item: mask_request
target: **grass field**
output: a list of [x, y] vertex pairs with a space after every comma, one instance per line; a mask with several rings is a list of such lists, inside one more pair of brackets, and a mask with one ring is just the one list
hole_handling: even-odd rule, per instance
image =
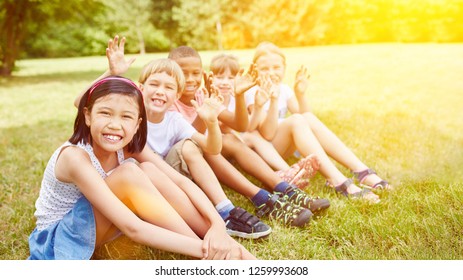
[[[288, 63], [286, 81], [292, 85], [295, 72], [301, 64], [306, 65], [311, 73], [310, 96], [314, 112], [367, 164], [396, 187], [396, 191], [380, 194], [382, 201], [376, 205], [345, 199], [323, 186], [324, 179], [318, 174], [308, 192], [331, 199], [332, 205], [328, 212], [303, 229], [286, 228], [268, 220], [274, 231], [267, 239], [256, 241], [242, 240], [243, 244], [260, 259], [274, 260], [278, 259], [363, 260], [377, 259], [388, 260], [406, 259], [425, 260], [429, 259], [444, 260], [463, 259], [463, 132], [461, 128], [463, 124], [463, 44], [367, 44], [361, 45], [313, 47], [285, 49]], [[80, 58], [23, 60], [18, 62], [18, 70], [14, 78], [0, 79], [0, 253], [0, 259], [8, 260], [25, 259], [28, 255], [28, 236], [35, 226], [33, 217], [35, 201], [38, 195], [43, 170], [52, 152], [70, 137], [76, 111], [72, 104], [75, 96], [107, 67], [105, 56]], [[189, 259], [184, 256], [151, 250], [122, 239], [111, 244], [99, 252], [99, 258]], [[127, 76], [136, 80], [141, 67], [151, 59], [167, 54], [151, 54], [139, 57]], [[226, 188], [234, 203], [252, 211], [250, 201]], [[231, 52], [240, 57], [243, 66], [247, 66], [253, 55], [252, 49]], [[201, 52], [205, 68], [216, 52]], [[340, 167], [347, 175], [349, 170]]]

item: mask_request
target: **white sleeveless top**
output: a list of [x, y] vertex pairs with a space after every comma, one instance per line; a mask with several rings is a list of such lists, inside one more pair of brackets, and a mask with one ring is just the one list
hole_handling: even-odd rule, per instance
[[[34, 214], [37, 220], [36, 223], [37, 230], [42, 230], [60, 220], [72, 209], [79, 198], [83, 195], [75, 184], [62, 182], [57, 179], [55, 173], [55, 168], [58, 157], [63, 148], [71, 146], [75, 146], [83, 149], [89, 154], [92, 164], [104, 180], [109, 174], [104, 171], [100, 163], [96, 157], [90, 144], [84, 144], [81, 142], [76, 145], [66, 142], [54, 152], [47, 165], [43, 177], [39, 196], [35, 204], [36, 210]], [[120, 165], [124, 160], [124, 154], [122, 149], [117, 151], [117, 157]]]

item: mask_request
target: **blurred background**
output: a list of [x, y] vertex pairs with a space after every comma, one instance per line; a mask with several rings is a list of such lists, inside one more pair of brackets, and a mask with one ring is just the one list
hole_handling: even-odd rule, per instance
[[408, 43], [427, 42], [446, 43], [463, 41], [463, 0], [268, 0], [249, 0], [245, 1], [227, 0], [46, 0], [0, 0], [0, 76], [11, 76], [15, 69], [15, 63], [18, 59], [90, 56], [103, 54], [107, 40], [117, 34], [127, 37], [126, 53], [143, 53], [165, 52], [176, 46], [187, 44], [199, 50], [219, 50], [253, 48], [261, 41], [271, 41], [282, 47], [385, 42], [404, 42]]

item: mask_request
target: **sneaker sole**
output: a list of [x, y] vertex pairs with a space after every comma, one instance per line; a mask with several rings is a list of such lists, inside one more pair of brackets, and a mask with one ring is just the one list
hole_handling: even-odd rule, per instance
[[238, 237], [248, 239], [256, 239], [264, 237], [269, 235], [272, 231], [272, 229], [270, 228], [266, 231], [262, 232], [248, 233], [237, 231], [232, 230], [228, 229], [226, 231], [230, 236], [234, 237]]
[[328, 200], [328, 202], [318, 205], [318, 207], [314, 209], [309, 209], [313, 214], [314, 212], [314, 214], [322, 211], [325, 210], [330, 207], [330, 203]]
[[297, 218], [291, 224], [291, 226], [298, 227], [304, 227], [307, 223], [308, 225], [313, 215], [313, 213], [308, 209], [303, 209], [307, 211], [302, 211]]

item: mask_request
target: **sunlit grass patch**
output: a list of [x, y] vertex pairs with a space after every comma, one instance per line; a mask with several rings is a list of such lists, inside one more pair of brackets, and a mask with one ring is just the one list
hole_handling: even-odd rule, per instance
[[[375, 205], [342, 197], [324, 185], [325, 179], [318, 173], [314, 178], [306, 192], [331, 199], [331, 208], [303, 229], [285, 227], [277, 222], [264, 218], [273, 228], [273, 234], [262, 240], [240, 240], [253, 254], [262, 259], [463, 259], [463, 245], [460, 237], [463, 224], [463, 168], [463, 113], [463, 81], [460, 76], [463, 68], [462, 44], [369, 44], [363, 45], [315, 47], [284, 49], [287, 59], [286, 82], [292, 86], [296, 70], [302, 64], [307, 66], [311, 75], [308, 94], [315, 114], [330, 128], [367, 164], [397, 188], [391, 192], [380, 192], [381, 202]], [[104, 71], [107, 66], [106, 58], [102, 56], [85, 58], [34, 60], [20, 61], [18, 74], [13, 78], [0, 80], [0, 217], [1, 221], [0, 253], [1, 259], [25, 259], [28, 255], [28, 236], [35, 226], [33, 218], [34, 204], [39, 191], [43, 170], [53, 151], [70, 137], [76, 110], [73, 106], [74, 97]], [[120, 239], [100, 250], [95, 258], [168, 259], [189, 259], [184, 256], [154, 250]], [[127, 76], [135, 80], [142, 66], [153, 58], [164, 57], [168, 54], [150, 54], [138, 57]], [[253, 212], [253, 207], [249, 200], [224, 186], [226, 192], [234, 204]], [[252, 50], [228, 51], [238, 55], [243, 66], [248, 67], [253, 54]], [[215, 52], [200, 52], [206, 69]], [[350, 171], [339, 165], [340, 170], [350, 177]], [[255, 183], [260, 185], [259, 181], [249, 177]]]

